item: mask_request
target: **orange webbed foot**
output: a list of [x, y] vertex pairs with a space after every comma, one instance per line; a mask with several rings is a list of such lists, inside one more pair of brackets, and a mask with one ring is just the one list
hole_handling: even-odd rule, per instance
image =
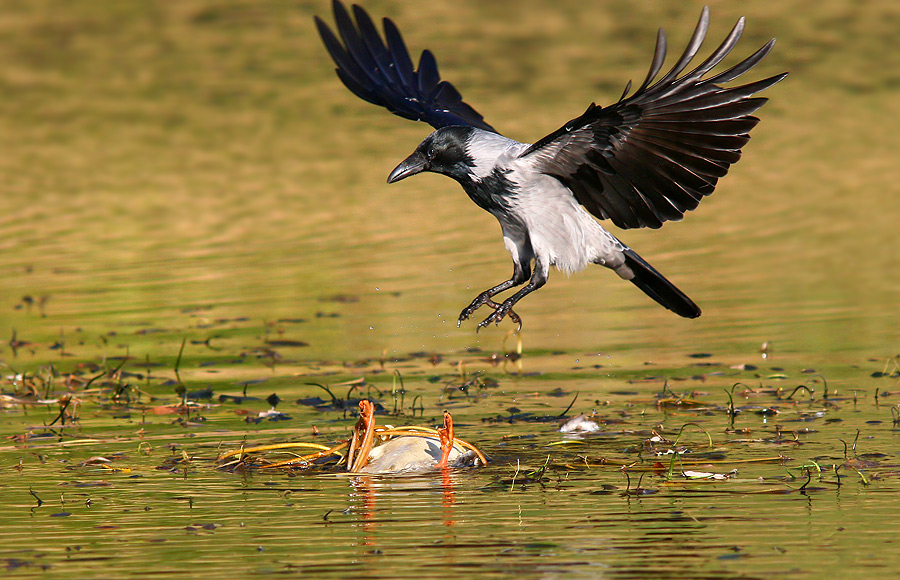
[[437, 468], [444, 469], [448, 467], [448, 462], [450, 454], [453, 448], [454, 441], [453, 422], [451, 414], [446, 409], [443, 413], [444, 421], [444, 426], [437, 429], [440, 437], [440, 444], [442, 453], [440, 461], [436, 465]]
[[[360, 412], [359, 419], [355, 427], [347, 462], [348, 470], [355, 473], [367, 464], [373, 444], [375, 431], [374, 406], [369, 400], [362, 400], [359, 402]], [[353, 455], [354, 451], [358, 446], [358, 450], [355, 459]]]

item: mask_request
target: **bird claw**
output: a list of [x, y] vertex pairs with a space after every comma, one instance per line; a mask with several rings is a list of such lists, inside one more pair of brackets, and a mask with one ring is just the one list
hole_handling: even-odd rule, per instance
[[516, 333], [518, 333], [522, 327], [522, 318], [510, 308], [505, 308], [501, 305], [492, 302], [487, 305], [489, 305], [495, 308], [495, 312], [478, 324], [476, 332], [482, 328], [492, 323], [499, 325], [502, 320], [507, 317], [517, 325]]
[[521, 317], [510, 308], [507, 315], [511, 321], [515, 323], [517, 326], [515, 333], [518, 334], [521, 330], [523, 325]]
[[490, 318], [496, 317], [495, 321], [498, 326], [504, 317], [508, 317], [513, 322], [517, 325], [516, 334], [522, 329], [522, 319], [511, 307], [507, 307], [502, 304], [498, 304], [492, 301], [489, 301], [488, 305], [495, 309], [495, 313]]
[[522, 329], [522, 320], [520, 316], [513, 311], [511, 307], [507, 307], [492, 300], [488, 297], [479, 296], [468, 306], [461, 312], [458, 321], [458, 327], [460, 327], [463, 321], [468, 319], [476, 310], [482, 306], [487, 306], [494, 309], [494, 313], [478, 324], [476, 329], [476, 333], [482, 328], [493, 322], [498, 325], [502, 321], [504, 317], [509, 317], [509, 319], [517, 325], [516, 334]]
[[490, 306], [496, 310], [499, 305], [492, 301], [489, 296], [483, 294], [475, 298], [467, 307], [462, 310], [458, 319], [458, 327], [460, 327], [463, 321], [468, 319], [477, 309], [484, 305]]
[[500, 319], [495, 320], [497, 317], [495, 313], [490, 315], [490, 316], [479, 323], [476, 328], [476, 333], [480, 331], [480, 329], [489, 325], [492, 321], [499, 325]]

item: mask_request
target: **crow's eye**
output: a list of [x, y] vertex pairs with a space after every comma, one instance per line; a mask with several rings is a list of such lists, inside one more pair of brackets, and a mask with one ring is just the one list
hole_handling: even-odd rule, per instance
[[434, 147], [430, 147], [427, 152], [426, 156], [429, 160], [433, 160], [436, 156], [437, 152], [435, 148]]

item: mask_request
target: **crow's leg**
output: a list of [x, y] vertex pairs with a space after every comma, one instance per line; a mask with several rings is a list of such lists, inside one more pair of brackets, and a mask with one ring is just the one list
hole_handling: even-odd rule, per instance
[[[523, 284], [527, 280], [531, 273], [530, 265], [514, 262], [514, 272], [511, 278], [479, 294], [461, 313], [458, 320], [458, 327], [465, 320], [469, 318], [478, 308], [485, 305], [497, 310], [503, 306], [490, 299], [495, 295], [516, 286]], [[510, 318], [521, 326], [521, 319], [514, 313], [510, 313]]]
[[511, 309], [516, 303], [527, 295], [543, 286], [548, 279], [546, 270], [540, 263], [536, 263], [534, 272], [529, 282], [522, 288], [502, 303], [496, 306], [494, 313], [477, 325], [479, 329], [491, 323], [499, 324], [505, 316], [510, 315], [510, 318], [521, 326], [521, 319]]

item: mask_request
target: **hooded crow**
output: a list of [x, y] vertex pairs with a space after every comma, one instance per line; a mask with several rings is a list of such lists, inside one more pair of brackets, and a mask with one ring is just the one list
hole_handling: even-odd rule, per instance
[[[383, 19], [384, 41], [366, 11], [356, 5], [352, 6], [353, 17], [339, 0], [333, 0], [337, 36], [316, 16], [317, 30], [336, 65], [338, 78], [357, 96], [407, 119], [426, 122], [436, 129], [387, 177], [390, 184], [425, 171], [443, 174], [457, 180], [473, 202], [497, 218], [514, 266], [511, 278], [479, 294], [459, 315], [459, 325], [483, 305], [494, 310], [477, 328], [509, 318], [521, 327], [521, 319], [512, 309], [522, 298], [546, 284], [550, 266], [571, 273], [593, 264], [604, 265], [638, 287], [659, 304], [681, 316], [695, 319], [701, 312], [697, 305], [635, 252], [602, 227], [596, 219], [608, 219], [619, 228], [660, 227], [666, 221], [679, 220], [715, 190], [717, 182], [739, 158], [758, 119], [751, 115], [768, 100], [752, 96], [785, 78], [786, 73], [738, 86], [724, 87], [759, 63], [771, 51], [774, 39], [737, 64], [712, 76], [707, 76], [736, 46], [744, 28], [744, 18], [740, 19], [719, 47], [697, 67], [682, 75], [701, 47], [709, 26], [709, 9], [704, 8], [689, 44], [673, 68], [656, 81], [666, 57], [666, 36], [660, 28], [650, 69], [644, 81], [632, 94], [630, 81], [618, 102], [603, 108], [592, 103], [584, 113], [531, 145], [502, 136], [465, 102], [452, 84], [440, 78], [434, 56], [427, 50], [422, 53], [416, 70], [398, 29], [390, 19]], [[521, 287], [502, 302], [494, 302], [495, 295], [516, 287]]]

